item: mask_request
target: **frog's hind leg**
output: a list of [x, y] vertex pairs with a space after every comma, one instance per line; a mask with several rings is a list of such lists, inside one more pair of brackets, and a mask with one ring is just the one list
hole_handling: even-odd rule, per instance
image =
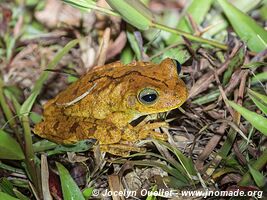
[[110, 153], [114, 155], [123, 156], [121, 157], [126, 157], [130, 155], [130, 152], [134, 152], [145, 153], [146, 151], [146, 149], [144, 148], [134, 146], [127, 144], [109, 144], [107, 145], [100, 145], [100, 149], [102, 152], [106, 152]]
[[81, 140], [90, 139], [95, 139], [99, 140], [100, 144], [111, 144], [118, 143], [121, 138], [121, 131], [114, 126], [115, 125], [104, 123], [106, 124], [98, 124], [94, 121], [90, 121], [90, 119], [84, 118], [67, 116], [63, 115], [59, 115], [55, 117], [48, 116], [50, 117], [45, 117], [44, 121], [40, 123], [35, 126], [33, 131], [41, 137], [60, 143], [66, 144], [70, 143], [74, 143]]
[[91, 138], [86, 136], [89, 134], [86, 134], [90, 129], [94, 125], [91, 123], [86, 123], [86, 124], [81, 120], [62, 115], [58, 115], [53, 117], [54, 116], [45, 117], [44, 121], [40, 122], [41, 123], [36, 124], [33, 130], [35, 134], [39, 135], [39, 136], [61, 144], [67, 144], [74, 143], [80, 140], [87, 139]]

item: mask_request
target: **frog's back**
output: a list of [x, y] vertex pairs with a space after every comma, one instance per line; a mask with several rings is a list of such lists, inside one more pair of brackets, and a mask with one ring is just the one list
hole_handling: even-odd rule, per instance
[[93, 89], [97, 88], [105, 88], [105, 85], [109, 85], [111, 81], [117, 82], [115, 81], [120, 81], [121, 78], [134, 71], [136, 72], [141, 71], [142, 71], [142, 67], [150, 65], [155, 65], [149, 62], [133, 62], [127, 65], [124, 65], [120, 62], [115, 62], [99, 67], [97, 67], [93, 69], [88, 72], [80, 79], [74, 83], [72, 84], [66, 89], [59, 94], [56, 98], [56, 103], [59, 105], [63, 104], [61, 105], [67, 104], [78, 98], [80, 98], [82, 94], [83, 95], [88, 93], [88, 95], [94, 93], [94, 91], [99, 91]]

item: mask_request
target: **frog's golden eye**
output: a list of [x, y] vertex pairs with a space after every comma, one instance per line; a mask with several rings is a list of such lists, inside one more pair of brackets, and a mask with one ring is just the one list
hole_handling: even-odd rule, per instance
[[150, 105], [154, 104], [157, 100], [159, 95], [158, 96], [158, 92], [154, 89], [148, 88], [144, 88], [146, 89], [141, 90], [138, 96], [138, 100], [142, 103], [146, 105]]
[[177, 73], [180, 74], [181, 70], [181, 64], [179, 63], [180, 62], [175, 59], [173, 59], [173, 61], [177, 69]]

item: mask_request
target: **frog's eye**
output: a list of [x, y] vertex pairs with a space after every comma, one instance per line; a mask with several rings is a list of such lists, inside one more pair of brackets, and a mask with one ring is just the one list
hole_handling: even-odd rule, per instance
[[155, 103], [158, 98], [158, 94], [156, 90], [154, 89], [148, 88], [146, 88], [144, 89], [140, 92], [138, 96], [138, 100], [142, 103], [146, 105], [150, 105]]
[[174, 59], [173, 60], [173, 61], [177, 69], [177, 73], [180, 74], [181, 70], [181, 64], [179, 63], [180, 62]]

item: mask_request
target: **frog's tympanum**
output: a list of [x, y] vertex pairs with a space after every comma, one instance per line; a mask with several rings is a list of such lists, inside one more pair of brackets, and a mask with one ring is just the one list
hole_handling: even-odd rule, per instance
[[68, 144], [87, 139], [98, 139], [101, 151], [123, 156], [128, 155], [130, 151], [135, 151], [139, 152], [145, 149], [134, 146], [136, 141], [150, 137], [163, 140], [166, 139], [166, 135], [153, 130], [156, 128], [167, 126], [166, 122], [141, 123], [134, 127], [129, 123], [141, 116], [169, 111], [182, 105], [187, 97], [187, 90], [185, 84], [178, 76], [180, 66], [177, 61], [167, 58], [159, 64], [155, 64], [150, 62], [134, 62], [124, 66], [121, 62], [116, 62], [100, 67], [96, 68], [90, 71], [55, 97], [47, 102], [44, 106], [44, 120], [35, 126], [34, 131], [37, 135], [59, 143]]

